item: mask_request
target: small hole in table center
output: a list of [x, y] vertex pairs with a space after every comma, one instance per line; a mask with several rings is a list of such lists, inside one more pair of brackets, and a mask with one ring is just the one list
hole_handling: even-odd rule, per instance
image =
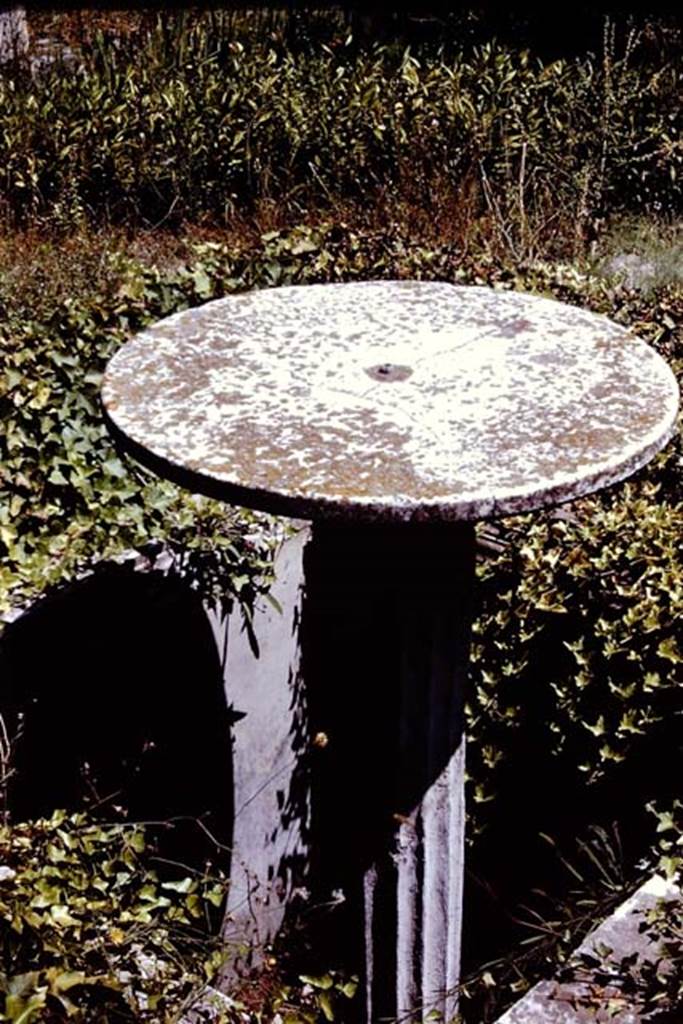
[[366, 374], [375, 380], [387, 383], [404, 381], [410, 377], [413, 372], [412, 368], [404, 365], [388, 363], [385, 363], [365, 368]]

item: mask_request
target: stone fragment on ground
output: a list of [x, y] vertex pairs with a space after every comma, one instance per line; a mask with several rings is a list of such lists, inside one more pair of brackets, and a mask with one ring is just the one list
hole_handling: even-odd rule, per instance
[[629, 289], [638, 290], [651, 287], [655, 282], [657, 275], [657, 268], [652, 261], [636, 253], [621, 253], [613, 257], [604, 264], [603, 273], [607, 276], [617, 279]]
[[[608, 988], [599, 983], [596, 976], [595, 980], [563, 982], [553, 979], [543, 980], [536, 985], [498, 1020], [497, 1024], [609, 1024], [640, 1024], [643, 1019], [636, 1006], [629, 1003], [616, 988]], [[577, 955], [595, 956], [597, 961], [617, 964], [624, 958], [637, 953], [640, 961], [655, 960], [659, 952], [655, 941], [639, 930], [643, 914], [663, 899], [683, 899], [680, 889], [659, 875], [655, 875], [646, 882], [608, 918], [589, 934], [576, 951]], [[607, 957], [601, 955], [607, 948], [611, 951]]]

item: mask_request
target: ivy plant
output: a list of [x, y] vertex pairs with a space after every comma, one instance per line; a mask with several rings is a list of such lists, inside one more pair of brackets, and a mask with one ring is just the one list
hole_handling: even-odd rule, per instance
[[50, 819], [0, 826], [0, 1020], [22, 1024], [34, 1021], [67, 1021], [101, 1024], [117, 1021], [172, 1022], [197, 999], [198, 989], [213, 976], [225, 957], [207, 927], [225, 898], [225, 882], [215, 876], [191, 875], [161, 878], [153, 864], [153, 847], [143, 825], [101, 823], [78, 814], [56, 811]]

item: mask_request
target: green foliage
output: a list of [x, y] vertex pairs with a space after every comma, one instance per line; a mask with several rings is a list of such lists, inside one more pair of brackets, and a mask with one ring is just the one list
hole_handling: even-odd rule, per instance
[[215, 1015], [209, 1018], [217, 1024], [270, 1024], [275, 1021], [284, 1024], [329, 1024], [347, 1019], [350, 1001], [356, 998], [358, 991], [358, 978], [333, 970], [317, 975], [300, 975], [292, 979], [283, 977], [280, 965], [275, 957], [270, 957], [254, 977], [240, 985], [229, 995], [224, 994], [218, 997], [211, 1008]]
[[[548, 62], [499, 44], [404, 49], [376, 44], [360, 47], [340, 28], [307, 41], [280, 28], [240, 35], [230, 18], [214, 13], [142, 20], [138, 31], [118, 40], [102, 35], [83, 45], [74, 64], [0, 76], [0, 195], [6, 223], [62, 226], [121, 223], [178, 225], [189, 218], [215, 223], [274, 203], [284, 215], [348, 202], [424, 210], [432, 218], [471, 220], [468, 252], [447, 243], [418, 244], [409, 229], [365, 230], [331, 220], [269, 233], [241, 248], [212, 243], [195, 246], [187, 263], [160, 270], [121, 254], [108, 256], [90, 278], [75, 276], [71, 297], [46, 275], [25, 285], [0, 279], [0, 615], [132, 548], [152, 555], [161, 543], [208, 600], [223, 601], [226, 584], [247, 610], [268, 583], [271, 547], [259, 518], [189, 494], [155, 478], [117, 451], [100, 419], [99, 384], [107, 359], [130, 334], [168, 313], [246, 288], [363, 278], [425, 278], [539, 292], [602, 312], [640, 333], [682, 372], [680, 287], [656, 287], [646, 297], [592, 276], [588, 265], [557, 266], [538, 259], [539, 252], [580, 252], [599, 218], [618, 209], [680, 213], [680, 36], [657, 53], [635, 34], [619, 47], [608, 23], [601, 55]], [[574, 504], [570, 509], [486, 525], [481, 533], [480, 594], [468, 715], [473, 832], [483, 828], [500, 778], [532, 726], [543, 750], [591, 781], [621, 771], [680, 710], [682, 643], [676, 621], [683, 588], [681, 452], [678, 440], [630, 485]], [[141, 864], [142, 832], [58, 818], [0, 831], [7, 871], [0, 867], [0, 914], [4, 947], [5, 1019], [143, 1020], [164, 1021], [213, 966], [206, 947], [188, 940], [201, 890], [168, 889]], [[277, 983], [258, 1010], [247, 996], [221, 1009], [225, 1021], [321, 1022], [339, 1016], [355, 984], [332, 973], [290, 985]], [[51, 901], [39, 905], [47, 884]]]
[[182, 561], [191, 579], [211, 598], [218, 599], [217, 577], [222, 576], [221, 595], [233, 580], [233, 593], [247, 606], [261, 588], [270, 566], [270, 546], [252, 515], [231, 513], [218, 503], [190, 496], [144, 471], [118, 453], [102, 421], [98, 389], [106, 361], [131, 332], [172, 311], [206, 299], [208, 278], [202, 268], [182, 269], [165, 277], [124, 260], [110, 270], [117, 285], [108, 292], [63, 299], [38, 319], [29, 319], [9, 309], [0, 331], [2, 370], [0, 377], [0, 409], [5, 427], [0, 442], [0, 612], [16, 607], [52, 585], [74, 577], [97, 561], [162, 540]]
[[299, 979], [303, 986], [298, 995], [296, 1008], [292, 1003], [286, 1010], [287, 1000], [292, 1000], [293, 990], [285, 988], [281, 994], [282, 1002], [280, 1012], [284, 1009], [283, 1024], [313, 1024], [317, 1021], [332, 1022], [339, 1019], [339, 1012], [344, 1012], [349, 1000], [353, 1000], [358, 990], [358, 980], [356, 976], [349, 977], [334, 971], [330, 971], [318, 976], [301, 975]]
[[[680, 713], [683, 680], [680, 611], [683, 594], [683, 553], [679, 544], [683, 522], [682, 457], [679, 434], [662, 454], [628, 483], [562, 508], [499, 522], [496, 528], [482, 523], [483, 540], [493, 537], [494, 552], [480, 562], [480, 611], [474, 627], [472, 696], [467, 713], [470, 733], [469, 762], [474, 825], [487, 819], [482, 805], [494, 796], [499, 776], [515, 753], [515, 735], [523, 745], [530, 729], [544, 756], [552, 754], [592, 783], [646, 749], [662, 725]], [[680, 375], [683, 370], [683, 294], [673, 286], [644, 297], [621, 287], [616, 289], [569, 268], [553, 271], [541, 262], [520, 275], [527, 290], [541, 290], [565, 301], [588, 306], [631, 328], [653, 344]]]
[[206, 929], [210, 911], [222, 905], [226, 888], [220, 880], [199, 875], [163, 880], [150, 865], [151, 850], [142, 825], [100, 824], [81, 815], [56, 811], [50, 819], [0, 827], [0, 1020], [22, 1024], [38, 1020], [86, 1022], [138, 1021], [171, 1022], [194, 1001], [197, 987], [212, 977], [224, 957]]
[[[607, 283], [584, 268], [536, 261], [512, 267], [481, 251], [465, 255], [451, 244], [419, 245], [401, 230], [365, 230], [337, 221], [267, 233], [256, 243], [230, 247], [214, 242], [195, 246], [187, 263], [161, 270], [117, 254], [110, 257], [96, 290], [72, 298], [61, 296], [27, 316], [30, 305], [13, 291], [0, 294], [7, 315], [0, 333], [3, 363], [5, 433], [0, 441], [4, 479], [0, 500], [2, 601], [7, 609], [38, 596], [46, 585], [55, 585], [128, 548], [150, 551], [150, 541], [171, 546], [178, 564], [213, 600], [221, 600], [226, 582], [247, 604], [268, 581], [268, 545], [253, 516], [186, 494], [119, 456], [101, 422], [97, 390], [105, 361], [130, 332], [177, 309], [244, 288], [366, 278], [422, 278], [534, 291], [608, 314], [652, 343], [681, 372], [682, 295], [675, 287], [660, 288], [646, 296]], [[551, 754], [588, 780], [616, 774], [680, 711], [681, 643], [676, 621], [682, 591], [680, 538], [683, 517], [680, 439], [675, 442], [632, 482], [560, 510], [483, 525], [480, 537], [496, 549], [481, 549], [478, 617], [475, 622], [472, 690], [468, 709], [471, 837], [486, 827], [501, 775], [524, 746], [531, 721], [546, 757]], [[256, 1009], [252, 1000], [236, 993], [234, 1006], [221, 1009], [227, 1020], [268, 1020], [268, 1013], [308, 1024], [344, 1013], [345, 994], [318, 988], [310, 982], [274, 984]], [[531, 950], [528, 968], [489, 973], [470, 983], [472, 1001], [488, 1002], [501, 991], [518, 992], [527, 974], [571, 942], [573, 923], [569, 915], [555, 919], [548, 945]]]
[[[471, 724], [475, 737], [488, 742], [471, 744], [491, 767], [508, 747], [507, 734], [520, 726], [528, 714], [544, 717], [547, 752], [573, 759], [589, 781], [635, 752], [656, 724], [679, 710], [683, 659], [678, 618], [683, 597], [683, 563], [679, 540], [683, 525], [683, 506], [663, 501], [662, 488], [646, 481], [624, 486], [612, 496], [576, 502], [572, 519], [545, 513], [504, 526], [507, 545], [501, 554], [480, 567], [484, 609], [475, 625], [476, 692], [471, 708]], [[474, 799], [484, 800], [488, 791], [481, 780]]]
[[338, 30], [336, 15], [314, 45], [298, 45], [282, 31], [238, 33], [232, 20], [207, 13], [190, 17], [184, 12], [143, 20], [136, 31], [116, 39], [101, 33], [80, 48], [75, 62], [43, 68], [38, 76], [14, 70], [0, 79], [0, 188], [8, 217], [15, 223], [46, 216], [58, 224], [82, 220], [171, 224], [207, 216], [221, 221], [234, 210], [249, 210], [266, 198], [295, 210], [357, 197], [366, 203], [385, 193], [399, 194], [428, 205], [449, 195], [472, 200], [477, 215], [485, 215], [515, 251], [530, 246], [536, 231], [583, 230], [593, 213], [621, 207], [673, 210], [679, 205], [681, 164], [678, 50], [653, 54], [644, 34], [618, 47], [608, 26], [601, 55], [545, 62], [500, 44], [402, 49], [373, 43], [360, 47]]
[[567, 977], [574, 982], [588, 982], [583, 995], [576, 999], [577, 1006], [596, 1009], [607, 1004], [614, 1017], [620, 1013], [637, 1011], [642, 1019], [655, 1024], [675, 1024], [680, 1018], [680, 1009], [683, 998], [683, 902], [676, 898], [669, 900], [660, 900], [649, 910], [644, 913], [639, 929], [654, 945], [653, 956], [641, 956], [635, 952], [617, 959], [609, 948], [597, 949], [596, 955], [586, 954], [578, 955], [567, 971]]

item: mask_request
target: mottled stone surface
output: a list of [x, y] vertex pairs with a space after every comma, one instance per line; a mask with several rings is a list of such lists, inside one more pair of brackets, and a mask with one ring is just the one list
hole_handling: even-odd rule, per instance
[[298, 517], [344, 516], [367, 519], [469, 519], [528, 510], [575, 497], [624, 478], [645, 463], [672, 435], [678, 403], [678, 388], [669, 367], [650, 348], [604, 317], [539, 297], [484, 288], [406, 281], [283, 287], [233, 296], [167, 318], [128, 343], [110, 362], [103, 388], [104, 405], [114, 429], [138, 458], [186, 486], [238, 503]]
[[641, 932], [640, 927], [646, 914], [661, 900], [679, 901], [683, 898], [679, 887], [659, 875], [653, 875], [600, 925], [590, 933], [576, 951], [579, 956], [592, 956], [595, 962], [594, 970], [584, 968], [578, 980], [561, 982], [550, 979], [540, 981], [498, 1020], [496, 1024], [641, 1024], [643, 1018], [633, 994], [605, 982], [605, 975], [619, 976], [619, 964], [626, 956], [636, 956], [639, 968], [648, 962], [652, 964], [665, 957], [665, 951], [654, 935]]
[[619, 279], [628, 289], [644, 289], [652, 287], [657, 275], [657, 269], [654, 262], [636, 253], [621, 253], [611, 258], [604, 266], [603, 271], [606, 276]]

